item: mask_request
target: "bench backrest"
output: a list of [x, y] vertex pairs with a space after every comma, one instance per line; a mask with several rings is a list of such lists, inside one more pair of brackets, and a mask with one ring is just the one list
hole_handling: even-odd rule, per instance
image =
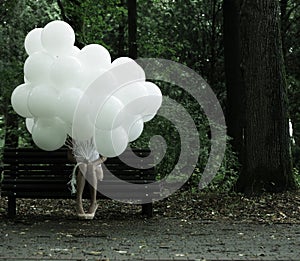
[[[69, 161], [67, 156], [68, 150], [66, 149], [62, 149], [50, 152], [31, 148], [5, 148], [3, 156], [4, 168], [4, 184], [6, 179], [9, 178], [36, 180], [41, 179], [41, 180], [53, 178], [54, 179], [64, 181], [69, 178], [75, 165]], [[151, 181], [155, 180], [155, 175], [152, 158], [149, 155], [150, 151], [146, 149], [136, 149], [132, 150], [126, 150], [120, 157], [110, 158], [103, 164], [104, 174], [105, 179], [105, 172], [107, 169], [120, 179], [133, 181], [136, 180], [147, 180]], [[146, 165], [146, 169], [141, 169], [133, 167], [123, 162], [120, 158], [125, 159], [125, 161], [130, 158], [130, 162], [133, 166]], [[132, 151], [135, 153], [137, 157], [132, 157]]]

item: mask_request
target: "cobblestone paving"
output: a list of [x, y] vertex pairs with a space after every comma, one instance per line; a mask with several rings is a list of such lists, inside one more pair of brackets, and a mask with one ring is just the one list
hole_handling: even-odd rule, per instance
[[222, 222], [212, 221], [191, 221], [168, 218], [159, 218], [145, 219], [138, 217], [122, 220], [114, 220], [102, 218], [90, 221], [78, 221], [75, 217], [59, 219], [23, 220], [9, 221], [5, 219], [0, 220], [0, 259], [5, 260], [208, 260], [300, 260], [300, 224], [266, 224]]

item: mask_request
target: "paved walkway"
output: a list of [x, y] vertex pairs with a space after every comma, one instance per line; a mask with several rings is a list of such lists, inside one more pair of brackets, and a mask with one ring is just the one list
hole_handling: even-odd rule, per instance
[[5, 219], [0, 220], [0, 259], [5, 260], [130, 260], [267, 260], [300, 260], [300, 225], [279, 224], [265, 225], [249, 223], [240, 223], [208, 221], [190, 221], [166, 218], [144, 219], [140, 217], [136, 217], [129, 220], [118, 220], [98, 219], [90, 221], [79, 221], [74, 218], [59, 220], [38, 220], [16, 221], [12, 222]]

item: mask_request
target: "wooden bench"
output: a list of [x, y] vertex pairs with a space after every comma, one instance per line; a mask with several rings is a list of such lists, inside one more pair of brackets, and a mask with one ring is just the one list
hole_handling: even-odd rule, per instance
[[[75, 195], [72, 195], [68, 184], [74, 165], [68, 159], [67, 155], [68, 149], [62, 149], [51, 152], [44, 151], [34, 148], [5, 148], [3, 152], [3, 178], [1, 186], [1, 196], [8, 196], [8, 217], [15, 217], [16, 213], [16, 198], [75, 198]], [[139, 169], [129, 166], [119, 159], [119, 157], [109, 158], [103, 165], [104, 177], [103, 181], [97, 183], [100, 186], [111, 186], [114, 181], [107, 179], [106, 176], [107, 169], [117, 177], [128, 182], [140, 184], [144, 184], [144, 196], [149, 196], [147, 189], [147, 185], [155, 180], [155, 172], [152, 159], [149, 156], [145, 162], [149, 165], [149, 168]], [[143, 162], [143, 158], [149, 155], [149, 150], [140, 150], [132, 150], [139, 158], [134, 157], [133, 161]], [[152, 201], [149, 203], [142, 204], [142, 213], [150, 217], [153, 215]], [[120, 156], [125, 157], [132, 157], [131, 151], [126, 151]], [[88, 186], [85, 186], [84, 198], [89, 198]], [[97, 198], [108, 198], [98, 192]], [[122, 188], [117, 187], [120, 191], [122, 194]], [[133, 190], [132, 195], [135, 198]]]

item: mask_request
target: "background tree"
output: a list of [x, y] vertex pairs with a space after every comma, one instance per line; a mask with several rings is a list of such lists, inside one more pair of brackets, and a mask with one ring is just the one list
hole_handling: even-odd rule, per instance
[[23, 67], [26, 56], [24, 45], [24, 40], [27, 33], [35, 27], [40, 27], [52, 20], [58, 18], [58, 10], [55, 2], [42, 0], [43, 1], [22, 1], [18, 0], [14, 1], [6, 1], [6, 0], [1, 3], [1, 18], [0, 31], [1, 37], [0, 46], [1, 50], [0, 57], [1, 79], [0, 94], [2, 100], [1, 107], [1, 115], [3, 115], [4, 123], [4, 136], [5, 146], [11, 146], [16, 147], [20, 142], [24, 141], [24, 135], [20, 135], [24, 129], [19, 127], [24, 124], [24, 120], [19, 117], [12, 109], [10, 101], [10, 97], [13, 89], [24, 81], [23, 74]]
[[300, 56], [299, 58], [300, 50], [299, 44], [300, 38], [300, 5], [299, 1], [285, 0], [280, 0], [281, 22], [281, 28], [283, 51], [287, 75], [288, 90], [289, 106], [289, 115], [293, 128], [293, 140], [292, 147], [293, 151], [294, 167], [300, 170], [300, 108], [299, 104], [300, 98], [300, 80], [299, 76], [300, 68]]
[[240, 164], [244, 164], [243, 163], [244, 138], [245, 108], [244, 110], [245, 98], [244, 87], [241, 72], [241, 57], [240, 34], [240, 7], [239, 0], [224, 0], [223, 3], [224, 31], [223, 38], [224, 36], [224, 54], [225, 68], [226, 90], [227, 92], [226, 97], [227, 101], [226, 106], [226, 119], [228, 136], [232, 138], [230, 141], [234, 151], [237, 152]]
[[224, 96], [225, 92], [223, 63], [222, 24], [222, 1], [218, 0], [214, 1], [207, 0], [199, 1], [187, 1], [183, 0], [173, 1], [166, 1], [154, 0], [150, 1], [142, 0], [138, 0], [138, 48], [139, 56], [144, 57], [158, 57], [172, 60], [186, 65], [198, 72], [204, 77], [216, 92], [221, 100]]
[[246, 115], [245, 130], [245, 159], [242, 172], [237, 183], [238, 190], [247, 193], [267, 191], [283, 191], [287, 189], [295, 188], [295, 182], [292, 174], [289, 131], [288, 122], [287, 92], [279, 24], [279, 4], [278, 0], [262, 0], [258, 1], [248, 0], [244, 0], [241, 10], [241, 32], [242, 70], [245, 87], [245, 111]]
[[[261, 87], [252, 92], [260, 97], [270, 96], [277, 103], [276, 89], [285, 95], [282, 84], [284, 77], [278, 77], [279, 67], [271, 73], [267, 67], [278, 62], [271, 54], [271, 50], [278, 53], [277, 40], [275, 49], [271, 45], [276, 36], [269, 31], [264, 36], [260, 35], [266, 32], [265, 21], [270, 21], [274, 24], [272, 19], [261, 20], [262, 33], [256, 32], [252, 23], [250, 35], [245, 32], [247, 10], [243, 5], [242, 40], [239, 44], [239, 4], [245, 2], [238, 0], [178, 0], [174, 1], [170, 0], [114, 0], [53, 0], [49, 1], [43, 0], [13, 1], [3, 0], [0, 4], [1, 19], [0, 24], [0, 44], [1, 92], [0, 139], [6, 133], [6, 147], [11, 140], [13, 145], [23, 146], [32, 141], [25, 128], [24, 121], [13, 112], [10, 106], [10, 98], [13, 88], [23, 82], [23, 67], [26, 56], [23, 46], [25, 35], [35, 27], [44, 27], [50, 20], [63, 19], [75, 29], [76, 37], [76, 44], [80, 47], [93, 43], [104, 45], [110, 52], [113, 59], [122, 56], [128, 56], [130, 50], [137, 49], [138, 57], [159, 57], [179, 62], [188, 66], [200, 74], [210, 85], [219, 99], [227, 116], [228, 134], [232, 137], [231, 144], [234, 148], [234, 152], [240, 152], [243, 145], [248, 145], [252, 137], [248, 136], [247, 144], [242, 142], [244, 124], [241, 119], [245, 118], [242, 108], [243, 104], [243, 90], [241, 82], [253, 72], [259, 76]], [[294, 156], [299, 148], [299, 124], [300, 120], [299, 105], [299, 13], [299, 3], [295, 0], [281, 0], [280, 13], [284, 56], [287, 74], [290, 117], [294, 127]], [[194, 120], [200, 134], [201, 150], [198, 164], [189, 183], [195, 187], [208, 157], [210, 147], [208, 122], [198, 103], [187, 93], [172, 84], [158, 83], [164, 95], [176, 100], [185, 107]], [[179, 143], [170, 136], [170, 132], [177, 136], [175, 127], [160, 116], [146, 124], [142, 137], [133, 146], [147, 146], [151, 134], [156, 133], [162, 134], [167, 140], [170, 150], [162, 168], [162, 172], [173, 167], [180, 149]], [[236, 159], [229, 144], [223, 164], [214, 181], [212, 187], [217, 188], [230, 187], [237, 176]], [[270, 5], [264, 0], [259, 4], [255, 0], [253, 6], [246, 1], [244, 5], [252, 9], [259, 6], [265, 10], [261, 14], [257, 10], [249, 11], [251, 18], [261, 15], [266, 15]], [[281, 114], [277, 114], [277, 110], [285, 111], [286, 103], [282, 108], [279, 101], [271, 115], [278, 120], [272, 122], [278, 124], [278, 132], [283, 131], [286, 136], [286, 124], [281, 126]], [[266, 80], [262, 80], [262, 75], [251, 66], [254, 53], [259, 60], [264, 59], [258, 65], [259, 70], [265, 70]], [[241, 192], [253, 184], [253, 179], [245, 180], [242, 174], [239, 184]], [[267, 137], [266, 132], [275, 132], [270, 120], [264, 128], [257, 130]], [[240, 77], [240, 50], [243, 54], [245, 74]], [[128, 35], [135, 21], [136, 38]], [[269, 88], [272, 76], [280, 88]], [[248, 85], [258, 86], [258, 83], [247, 82], [248, 97], [251, 90]], [[252, 100], [257, 99], [254, 94], [248, 101], [248, 109]], [[128, 17], [135, 17], [132, 23], [128, 23]], [[252, 52], [247, 54], [248, 42]], [[250, 44], [253, 39], [260, 39], [256, 43]], [[255, 48], [261, 48], [257, 56]], [[258, 105], [256, 113], [262, 113]], [[249, 146], [248, 154], [254, 150]], [[247, 122], [250, 115], [254, 115], [248, 111]], [[282, 145], [280, 135], [276, 136]], [[249, 162], [244, 167], [249, 170]], [[289, 156], [283, 165], [290, 161]], [[271, 156], [273, 152], [269, 151], [267, 155]], [[133, 2], [137, 7], [130, 7]], [[262, 44], [269, 44], [267, 48]], [[239, 50], [238, 45], [244, 48]], [[249, 61], [244, 57], [249, 57]]]
[[128, 55], [128, 42], [124, 40], [128, 37], [127, 14], [127, 8], [125, 4], [125, 0], [116, 0], [118, 1], [104, 0], [100, 1], [94, 0], [84, 0], [80, 1], [76, 0], [57, 0], [62, 15], [62, 19], [70, 24], [74, 28], [76, 35], [76, 44], [80, 47], [94, 43], [103, 45], [108, 49], [113, 59], [114, 59], [120, 56], [119, 54]]
[[128, 55], [130, 58], [135, 59], [138, 57], [137, 50], [137, 4], [136, 0], [129, 0], [127, 1], [128, 15], [128, 36], [129, 50]]
[[[80, 48], [80, 49], [84, 47], [84, 42], [83, 44], [82, 39], [80, 36], [83, 34], [84, 30], [84, 17], [82, 14], [82, 7], [86, 1], [72, 0], [67, 1], [57, 0], [57, 3], [59, 7], [61, 12], [61, 16], [64, 21], [71, 25], [71, 26], [74, 30], [76, 36], [75, 41], [75, 45]], [[68, 6], [65, 6], [64, 2], [68, 2]]]

